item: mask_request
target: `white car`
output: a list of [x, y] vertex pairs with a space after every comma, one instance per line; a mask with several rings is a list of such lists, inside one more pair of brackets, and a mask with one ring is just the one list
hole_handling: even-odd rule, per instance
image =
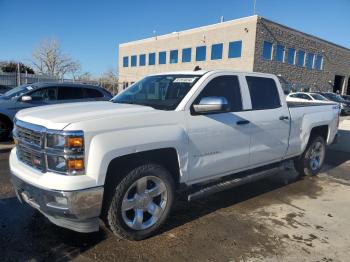
[[278, 78], [274, 75], [262, 73], [244, 73], [220, 70], [216, 71], [193, 71], [165, 73], [146, 77], [116, 96], [111, 101], [63, 104], [23, 110], [17, 113], [13, 135], [17, 143], [10, 155], [10, 166], [13, 184], [20, 201], [27, 203], [44, 214], [53, 224], [81, 232], [90, 232], [99, 230], [99, 218], [103, 218], [117, 237], [138, 240], [154, 234], [166, 221], [178, 193], [185, 194], [189, 201], [232, 187], [263, 178], [273, 174], [285, 175], [281, 170], [286, 162], [293, 161], [300, 174], [317, 175], [324, 161], [326, 146], [331, 144], [336, 136], [339, 119], [337, 104], [316, 105], [287, 103]]
[[295, 93], [290, 93], [286, 98], [287, 101], [290, 102], [302, 102], [321, 103], [334, 103], [320, 94], [316, 93], [298, 92]]

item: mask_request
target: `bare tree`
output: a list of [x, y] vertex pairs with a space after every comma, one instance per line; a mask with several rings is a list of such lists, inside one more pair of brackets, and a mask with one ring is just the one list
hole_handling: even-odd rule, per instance
[[104, 73], [100, 79], [101, 85], [112, 93], [114, 94], [118, 92], [118, 76], [116, 71], [112, 69], [109, 69], [108, 71]]
[[40, 43], [38, 47], [34, 49], [33, 54], [33, 60], [32, 62], [34, 66], [39, 73], [46, 74], [50, 76], [58, 77], [63, 78], [65, 74], [69, 73], [76, 74], [80, 69], [80, 63], [74, 60], [68, 55], [63, 52], [60, 45], [59, 41], [52, 39], [46, 39]]

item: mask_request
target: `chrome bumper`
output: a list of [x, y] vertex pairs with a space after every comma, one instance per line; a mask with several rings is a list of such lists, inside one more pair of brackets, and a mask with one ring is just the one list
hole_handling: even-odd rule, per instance
[[87, 233], [90, 232], [98, 231], [99, 227], [99, 218], [101, 211], [103, 195], [103, 187], [98, 187], [75, 191], [61, 191], [42, 189], [31, 185], [13, 175], [11, 177], [11, 181], [14, 187], [18, 198], [21, 203], [25, 202], [42, 213], [53, 223], [61, 227], [67, 228], [79, 232]]

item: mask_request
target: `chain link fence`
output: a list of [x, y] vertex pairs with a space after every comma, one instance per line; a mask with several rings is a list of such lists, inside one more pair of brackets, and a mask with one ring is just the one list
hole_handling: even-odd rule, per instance
[[10, 73], [0, 72], [0, 86], [3, 86], [11, 88], [21, 85], [26, 84], [31, 84], [41, 82], [69, 82], [82, 83], [96, 85], [100, 86], [110, 91], [113, 95], [118, 93], [118, 82], [113, 82], [101, 80], [100, 81], [88, 80], [82, 80], [66, 79], [58, 78], [42, 75], [33, 74], [15, 73]]

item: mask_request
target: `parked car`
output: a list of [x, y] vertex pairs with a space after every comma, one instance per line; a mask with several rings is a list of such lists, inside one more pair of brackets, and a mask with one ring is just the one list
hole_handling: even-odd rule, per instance
[[274, 75], [261, 73], [240, 73], [219, 70], [166, 73], [146, 77], [125, 90], [108, 102], [78, 103], [22, 110], [16, 116], [14, 134], [16, 146], [10, 153], [10, 166], [13, 184], [19, 199], [38, 209], [54, 224], [80, 232], [90, 232], [99, 230], [99, 217], [103, 218], [117, 237], [138, 240], [143, 239], [155, 233], [166, 221], [175, 200], [175, 192], [184, 194], [189, 201], [232, 187], [269, 176], [281, 171], [286, 162], [293, 161], [300, 175], [316, 175], [320, 170], [324, 161], [326, 146], [332, 143], [336, 135], [339, 117], [337, 104], [313, 104], [287, 103], [278, 78]]
[[334, 93], [328, 92], [318, 92], [322, 95], [328, 99], [329, 100], [338, 103], [340, 107], [341, 115], [349, 115], [350, 113], [350, 102], [346, 100], [339, 95]]
[[286, 99], [288, 101], [293, 101], [298, 102], [298, 101], [302, 102], [306, 102], [323, 103], [330, 103], [330, 101], [326, 98], [320, 94], [316, 93], [298, 92], [294, 93], [289, 93]]
[[350, 95], [341, 95], [341, 97], [347, 101], [349, 101], [350, 103]]
[[4, 85], [0, 85], [0, 96], [11, 89], [10, 87]]
[[3, 139], [9, 136], [13, 127], [13, 118], [18, 111], [26, 108], [63, 103], [110, 100], [112, 96], [110, 93], [101, 87], [84, 84], [68, 83], [34, 83], [36, 84], [24, 85], [11, 89], [0, 97], [0, 139]]

